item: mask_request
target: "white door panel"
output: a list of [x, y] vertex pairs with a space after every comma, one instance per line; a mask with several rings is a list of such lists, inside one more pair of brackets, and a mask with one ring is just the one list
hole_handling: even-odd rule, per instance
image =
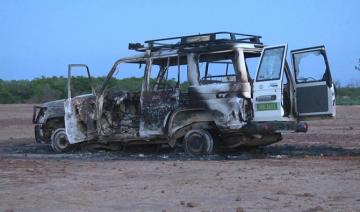
[[284, 66], [286, 58], [287, 45], [281, 45], [277, 46], [264, 47], [257, 70], [256, 80], [254, 82], [253, 100], [254, 116], [254, 121], [284, 121], [284, 116], [283, 118], [284, 112], [282, 106], [282, 80], [284, 73]]
[[323, 46], [315, 47], [291, 51], [294, 70], [295, 82], [295, 110], [299, 118], [303, 119], [312, 118], [310, 119], [318, 118], [331, 117], [335, 116], [335, 98], [334, 87], [332, 83], [330, 70], [324, 45]]

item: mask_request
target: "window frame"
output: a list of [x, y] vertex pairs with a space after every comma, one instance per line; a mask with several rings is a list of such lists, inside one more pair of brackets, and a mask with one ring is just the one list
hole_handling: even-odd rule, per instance
[[[256, 79], [255, 77], [256, 82], [260, 82], [273, 81], [280, 80], [282, 75], [282, 71], [284, 68], [284, 57], [286, 57], [286, 52], [287, 48], [286, 45], [277, 45], [279, 46], [275, 46], [268, 48], [264, 49], [260, 57], [260, 60], [257, 69]], [[264, 58], [263, 56], [265, 52], [265, 51], [274, 49], [278, 49], [280, 48], [284, 49], [283, 50], [281, 57], [280, 63], [281, 65], [279, 71], [279, 76], [277, 78], [265, 79], [259, 79], [259, 75], [260, 71], [259, 70], [262, 64], [263, 58]]]
[[[311, 49], [298, 52], [294, 53], [292, 53], [292, 60], [294, 72], [294, 76], [296, 84], [310, 83], [317, 82], [321, 82], [325, 81], [328, 82], [329, 80], [329, 73], [327, 57], [325, 52], [320, 48], [318, 49], [314, 48], [316, 49]], [[325, 68], [325, 70], [322, 75], [326, 75], [325, 79], [323, 78], [319, 80], [304, 81], [302, 82], [298, 81], [299, 65], [296, 66], [296, 55], [316, 52], [316, 51], [320, 52], [321, 57], [322, 56]], [[331, 78], [330, 76], [330, 80], [331, 82]]]
[[[222, 83], [235, 82], [239, 81], [241, 74], [240, 69], [239, 71], [237, 67], [235, 64], [236, 56], [235, 58], [236, 51], [234, 50], [226, 50], [224, 51], [216, 51], [212, 52], [200, 53], [196, 55], [197, 59], [198, 76], [199, 74], [198, 81], [199, 85], [206, 85], [209, 83], [202, 83], [204, 77], [208, 77], [209, 71], [208, 69], [210, 64], [219, 64], [223, 63], [228, 65], [231, 63], [232, 67], [233, 65], [234, 74], [228, 75], [230, 76], [235, 76], [237, 80], [233, 81], [222, 81], [218, 83]], [[200, 63], [202, 63], [201, 61], [201, 57], [202, 55], [206, 55], [225, 54], [223, 53], [234, 54], [231, 58], [225, 60], [231, 60], [231, 62], [230, 61], [228, 62], [222, 61], [225, 59], [220, 60], [208, 61], [204, 61], [205, 65], [204, 76], [201, 76]], [[214, 75], [214, 77], [222, 77], [220, 76], [226, 77], [227, 75], [226, 75], [222, 74], [224, 75]]]

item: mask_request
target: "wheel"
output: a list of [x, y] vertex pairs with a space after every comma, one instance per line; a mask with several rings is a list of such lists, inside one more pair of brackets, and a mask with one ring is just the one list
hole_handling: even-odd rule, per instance
[[73, 147], [69, 142], [64, 128], [58, 128], [52, 133], [51, 140], [51, 145], [52, 149], [56, 152], [62, 153], [71, 151]]
[[210, 133], [205, 130], [197, 129], [195, 130], [191, 130], [187, 132], [184, 138], [184, 147], [186, 152], [191, 155], [195, 156], [204, 155], [208, 155], [212, 153], [214, 148], [214, 142], [212, 137]]

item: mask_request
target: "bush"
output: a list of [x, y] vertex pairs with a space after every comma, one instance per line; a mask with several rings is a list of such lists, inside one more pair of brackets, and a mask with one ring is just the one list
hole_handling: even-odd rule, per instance
[[360, 88], [348, 87], [344, 87], [342, 88], [338, 88], [336, 91], [336, 103], [339, 105], [360, 105]]
[[[30, 80], [14, 80], [6, 81], [0, 79], [0, 104], [23, 103], [39, 103], [54, 100], [67, 98], [67, 78], [61, 77], [41, 77]], [[343, 87], [336, 90], [337, 105], [360, 105], [360, 88], [350, 87]], [[140, 91], [143, 79], [141, 78], [132, 77], [119, 80], [120, 79], [112, 78], [109, 82], [109, 87], [129, 91]], [[91, 88], [87, 77], [77, 76], [79, 77], [73, 77], [71, 83], [73, 92], [72, 96], [89, 93], [91, 93]], [[98, 77], [92, 79], [93, 86], [94, 85], [100, 86], [103, 81], [104, 81], [105, 77]], [[182, 92], [187, 92], [188, 82], [183, 82], [180, 87]], [[155, 84], [152, 80], [149, 84]], [[174, 84], [177, 82], [174, 81], [169, 84]]]
[[[0, 79], [0, 104], [23, 103], [40, 103], [59, 99], [63, 99], [67, 97], [67, 78], [61, 77], [43, 77], [30, 80], [17, 80], [5, 81]], [[141, 87], [142, 79], [133, 77], [120, 80], [114, 78], [110, 80], [109, 85], [111, 87], [129, 91], [133, 91], [137, 90]], [[73, 77], [71, 81], [72, 91], [72, 96], [83, 94], [91, 93], [91, 88], [88, 77]], [[92, 78], [92, 83], [95, 85], [101, 85], [105, 78], [103, 77]]]

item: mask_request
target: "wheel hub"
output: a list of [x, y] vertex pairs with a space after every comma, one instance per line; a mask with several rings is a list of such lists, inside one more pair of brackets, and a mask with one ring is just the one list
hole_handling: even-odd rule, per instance
[[57, 139], [57, 144], [58, 142], [59, 147], [64, 148], [65, 148], [69, 145], [69, 141], [68, 143], [66, 135], [62, 134], [60, 134]]
[[184, 138], [184, 147], [187, 152], [193, 155], [205, 155], [210, 154], [213, 150], [213, 140], [211, 134], [209, 133], [205, 130], [199, 129], [188, 131]]
[[191, 151], [196, 152], [201, 152], [203, 148], [204, 144], [204, 142], [205, 138], [201, 135], [197, 133], [194, 133], [190, 135], [188, 139], [188, 145]]

